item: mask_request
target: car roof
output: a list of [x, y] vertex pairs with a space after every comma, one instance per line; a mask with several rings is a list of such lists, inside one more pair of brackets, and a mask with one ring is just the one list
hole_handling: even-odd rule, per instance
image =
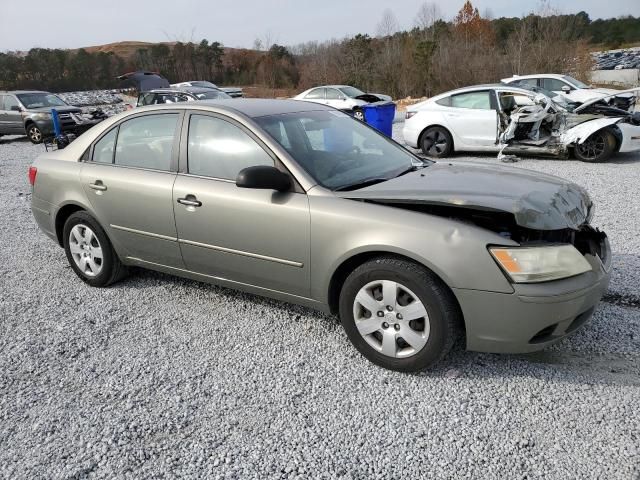
[[142, 93], [207, 93], [213, 91], [211, 90], [216, 90], [220, 91], [222, 90], [211, 88], [199, 87], [195, 87], [183, 86], [185, 87], [161, 88], [157, 89], [153, 89]]
[[20, 94], [39, 93], [50, 94], [51, 92], [42, 91], [36, 90], [20, 90], [4, 91], [0, 90], [0, 94]]
[[151, 109], [168, 109], [202, 107], [215, 107], [215, 110], [239, 114], [252, 118], [281, 114], [323, 110], [336, 111], [333, 108], [322, 104], [297, 100], [277, 99], [270, 99], [236, 98], [238, 99], [210, 100], [200, 100], [196, 102], [166, 104], [155, 106], [146, 106], [140, 108]]
[[567, 75], [559, 74], [531, 74], [529, 75], [513, 75], [513, 76], [506, 79], [504, 80], [515, 80], [519, 79], [536, 78], [554, 78], [561, 79], [565, 77]]
[[531, 94], [531, 91], [521, 87], [503, 83], [496, 83], [492, 84], [482, 84], [464, 87], [442, 93], [436, 97], [448, 96], [448, 95], [472, 91], [490, 89], [506, 89], [510, 91], [520, 91], [525, 92]]

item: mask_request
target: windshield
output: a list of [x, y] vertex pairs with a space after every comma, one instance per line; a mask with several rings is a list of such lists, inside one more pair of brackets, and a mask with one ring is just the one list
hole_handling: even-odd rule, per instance
[[332, 190], [356, 189], [369, 182], [373, 183], [390, 179], [417, 167], [425, 165], [419, 159], [391, 140], [362, 123], [343, 113], [336, 111], [309, 111], [261, 117], [255, 119], [276, 142], [280, 144], [296, 161], [299, 165], [321, 185]]
[[18, 94], [17, 96], [22, 104], [28, 109], [48, 107], [69, 106], [64, 101], [55, 95], [48, 93], [31, 93], [27, 94]]
[[225, 93], [221, 91], [217, 90], [210, 90], [212, 91], [205, 92], [193, 93], [197, 98], [201, 100], [214, 99], [230, 99], [231, 97]]
[[563, 79], [576, 87], [580, 89], [590, 89], [591, 87], [576, 79], [570, 76], [563, 76]]
[[192, 81], [194, 82], [190, 82], [192, 86], [196, 87], [213, 88], [218, 88], [217, 85], [207, 81]]
[[339, 90], [349, 97], [354, 98], [358, 96], [363, 95], [366, 93], [354, 87], [348, 86], [347, 87], [343, 87], [339, 88]]

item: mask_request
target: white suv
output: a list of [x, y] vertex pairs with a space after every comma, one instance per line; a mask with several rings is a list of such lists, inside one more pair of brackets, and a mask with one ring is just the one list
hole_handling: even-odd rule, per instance
[[550, 74], [539, 74], [537, 75], [528, 75], [520, 76], [518, 75], [500, 80], [504, 83], [518, 86], [522, 85], [529, 86], [536, 86], [563, 96], [570, 102], [582, 103], [599, 98], [606, 95], [614, 94], [618, 90], [594, 88], [568, 75]]

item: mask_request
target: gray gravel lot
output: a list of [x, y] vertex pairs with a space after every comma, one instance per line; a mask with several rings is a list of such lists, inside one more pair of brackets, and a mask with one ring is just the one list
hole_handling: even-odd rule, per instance
[[[523, 160], [514, 165], [562, 175], [587, 187], [597, 204], [595, 223], [609, 232], [617, 259], [609, 299], [599, 307], [592, 322], [573, 336], [543, 352], [526, 356], [478, 354], [457, 349], [437, 369], [413, 376], [384, 371], [366, 362], [349, 344], [337, 320], [306, 309], [174, 277], [140, 270], [110, 289], [92, 289], [79, 280], [68, 266], [63, 251], [38, 231], [31, 217], [26, 170], [32, 158], [44, 149], [22, 139], [0, 138], [0, 478], [340, 478], [640, 478], [640, 304], [634, 303], [640, 290], [640, 156], [623, 156], [608, 164], [588, 165], [573, 161]], [[452, 160], [498, 163], [493, 156], [458, 157]]]

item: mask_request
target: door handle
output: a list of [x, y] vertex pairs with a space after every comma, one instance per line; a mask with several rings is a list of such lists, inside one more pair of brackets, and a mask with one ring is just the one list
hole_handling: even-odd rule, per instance
[[96, 180], [94, 183], [90, 183], [89, 186], [92, 189], [99, 191], [105, 191], [107, 190], [107, 186], [103, 184], [104, 183], [100, 180]]
[[194, 207], [200, 207], [202, 204], [202, 202], [198, 201], [195, 196], [191, 195], [187, 195], [186, 197], [177, 199], [177, 202], [183, 205]]

